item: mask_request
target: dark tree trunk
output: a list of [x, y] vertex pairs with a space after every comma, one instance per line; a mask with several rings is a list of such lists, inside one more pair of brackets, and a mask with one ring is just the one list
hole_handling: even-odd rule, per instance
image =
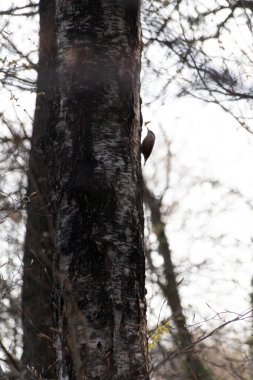
[[148, 379], [145, 304], [145, 266], [143, 242], [143, 227], [142, 182], [140, 156], [140, 137], [141, 133], [140, 110], [140, 65], [141, 49], [140, 4], [138, 0], [81, 0], [67, 1], [57, 0], [56, 4], [57, 36], [57, 73], [55, 90], [45, 144], [45, 150], [51, 181], [56, 229], [55, 278], [55, 301], [58, 332], [57, 347], [59, 379], [136, 380]]
[[55, 21], [54, 14], [54, 0], [41, 0], [39, 9], [40, 17], [40, 39], [37, 89], [38, 93], [34, 120], [28, 179], [28, 196], [35, 192], [31, 197], [31, 201], [28, 205], [27, 226], [24, 249], [24, 260], [22, 302], [23, 340], [23, 354], [22, 359], [24, 366], [32, 370], [26, 374], [26, 378], [36, 378], [31, 373], [42, 375], [48, 379], [55, 378], [55, 351], [53, 347], [53, 316], [51, 304], [52, 294], [52, 269], [53, 233], [52, 219], [48, 211], [48, 195], [47, 174], [43, 157], [39, 152], [40, 140], [45, 131], [49, 108], [49, 95], [53, 74], [52, 60], [55, 45], [54, 26]]

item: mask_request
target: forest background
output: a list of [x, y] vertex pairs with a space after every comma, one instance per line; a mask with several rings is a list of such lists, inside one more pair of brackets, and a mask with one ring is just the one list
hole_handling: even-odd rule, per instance
[[[206, 4], [198, 0], [190, 3], [183, 1], [145, 1], [142, 5], [143, 48], [142, 79], [143, 135], [147, 126], [156, 133], [156, 144], [151, 157], [143, 169], [145, 181], [145, 233], [146, 239], [148, 320], [150, 328], [151, 355], [154, 368], [153, 378], [180, 378], [180, 355], [159, 366], [162, 356], [180, 349], [172, 335], [180, 328], [174, 321], [169, 298], [164, 289], [169, 286], [166, 275], [167, 263], [161, 249], [161, 230], [165, 232], [183, 312], [186, 316], [188, 329], [195, 341], [211, 333], [198, 347], [196, 355], [221, 378], [249, 379], [252, 372], [251, 355], [251, 282], [253, 206], [251, 165], [253, 157], [252, 144], [252, 18], [253, 6], [251, 1], [210, 1]], [[1, 10], [1, 54], [0, 58], [1, 82], [1, 164], [1, 262], [1, 334], [4, 368], [12, 367], [10, 356], [18, 360], [21, 354], [22, 330], [20, 314], [20, 295], [22, 283], [22, 254], [26, 223], [26, 205], [31, 202], [26, 193], [30, 142], [36, 96], [40, 96], [36, 88], [36, 64], [38, 57], [38, 5], [32, 2], [18, 1]], [[154, 339], [156, 329], [167, 321], [172, 325], [170, 333], [166, 331]], [[236, 318], [237, 321], [212, 334], [213, 329]], [[154, 222], [155, 209], [158, 213], [159, 223]]]

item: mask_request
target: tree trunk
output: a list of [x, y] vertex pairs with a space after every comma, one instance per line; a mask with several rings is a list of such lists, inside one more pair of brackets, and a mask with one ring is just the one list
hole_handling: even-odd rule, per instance
[[59, 379], [95, 379], [99, 380], [148, 379], [145, 304], [145, 266], [143, 240], [143, 207], [140, 147], [141, 126], [140, 117], [140, 65], [141, 49], [140, 4], [138, 0], [75, 0], [71, 2], [56, 0], [57, 38], [57, 72], [54, 97], [52, 103], [49, 124], [44, 146], [50, 174], [52, 195], [54, 200], [54, 212], [56, 231], [55, 276], [55, 296], [56, 318], [58, 330], [57, 349]]
[[48, 211], [48, 196], [47, 173], [43, 158], [39, 152], [39, 142], [45, 131], [49, 108], [49, 95], [53, 74], [52, 59], [55, 44], [54, 27], [54, 1], [48, 0], [41, 0], [39, 9], [40, 17], [40, 38], [38, 72], [37, 87], [38, 94], [36, 103], [28, 177], [28, 188], [27, 192], [28, 198], [33, 192], [38, 193], [30, 198], [32, 202], [28, 204], [27, 227], [24, 248], [24, 264], [22, 298], [23, 344], [23, 352], [22, 361], [26, 367], [30, 369], [25, 376], [34, 379], [36, 374], [55, 379], [55, 351], [53, 347], [53, 316], [51, 304], [52, 294], [52, 269], [53, 233], [52, 219]]

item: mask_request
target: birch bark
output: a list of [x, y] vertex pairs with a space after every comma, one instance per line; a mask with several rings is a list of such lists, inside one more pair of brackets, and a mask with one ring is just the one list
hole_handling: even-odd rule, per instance
[[58, 331], [57, 347], [58, 361], [58, 379], [64, 379], [131, 380], [148, 379], [145, 304], [145, 266], [143, 240], [143, 204], [140, 147], [141, 126], [140, 115], [140, 70], [141, 48], [140, 5], [139, 0], [56, 0], [57, 49], [55, 93], [51, 109], [47, 136], [45, 140], [45, 152], [51, 180], [56, 232], [55, 276], [56, 284], [55, 300]]

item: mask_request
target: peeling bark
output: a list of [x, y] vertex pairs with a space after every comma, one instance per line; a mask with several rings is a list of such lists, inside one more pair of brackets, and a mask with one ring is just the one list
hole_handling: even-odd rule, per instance
[[58, 379], [136, 380], [148, 379], [145, 304], [145, 266], [143, 242], [143, 209], [140, 149], [141, 124], [140, 119], [140, 63], [141, 51], [140, 2], [131, 0], [87, 0], [63, 1], [57, 0], [56, 5], [56, 18], [58, 27], [57, 42], [57, 73], [48, 129], [45, 141], [45, 150], [50, 176], [53, 199], [56, 230], [55, 277], [55, 301], [58, 332], [57, 341]]

